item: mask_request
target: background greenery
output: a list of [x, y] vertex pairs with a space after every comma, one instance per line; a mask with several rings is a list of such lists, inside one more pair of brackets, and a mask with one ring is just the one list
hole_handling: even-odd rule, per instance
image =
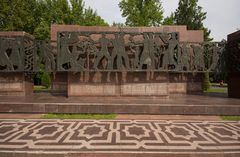
[[50, 38], [50, 24], [76, 24], [84, 26], [98, 25], [99, 26], [105, 26], [109, 25], [97, 14], [97, 12], [90, 8], [85, 8], [85, 4], [83, 0], [67, 0], [0, 0], [0, 31], [25, 31], [29, 33], [34, 35], [36, 39], [41, 39], [41, 40]]

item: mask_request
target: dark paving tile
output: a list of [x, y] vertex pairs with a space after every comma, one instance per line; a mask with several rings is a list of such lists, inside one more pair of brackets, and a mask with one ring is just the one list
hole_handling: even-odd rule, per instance
[[[46, 152], [57, 152], [57, 154], [52, 153], [52, 156], [61, 157], [62, 155], [67, 156], [76, 156], [80, 154], [84, 156], [91, 156], [91, 154], [97, 156], [107, 156], [111, 154], [115, 156], [120, 156], [124, 154], [124, 157], [129, 155], [134, 156], [141, 156], [146, 155], [152, 157], [165, 155], [165, 157], [169, 155], [178, 157], [189, 156], [194, 157], [199, 155], [206, 156], [206, 154], [211, 157], [219, 156], [222, 157], [235, 155], [236, 153], [240, 153], [239, 136], [239, 122], [215, 121], [210, 122], [202, 121], [193, 121], [189, 120], [181, 121], [156, 120], [152, 121], [144, 120], [72, 120], [16, 120], [12, 121], [6, 120], [0, 120], [0, 152], [13, 152], [13, 154], [3, 154], [0, 156], [6, 155], [10, 156], [17, 153], [14, 152], [29, 152], [33, 151]], [[73, 151], [78, 151], [78, 153], [66, 154]], [[86, 154], [82, 152], [90, 152]], [[19, 156], [24, 155], [20, 153]]]

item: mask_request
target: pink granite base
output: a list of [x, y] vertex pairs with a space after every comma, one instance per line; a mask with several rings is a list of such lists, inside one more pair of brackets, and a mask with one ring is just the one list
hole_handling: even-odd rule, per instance
[[33, 92], [33, 82], [30, 78], [26, 77], [25, 77], [24, 73], [0, 73], [0, 96], [28, 96], [32, 94]]
[[153, 77], [149, 79], [146, 72], [125, 74], [119, 73], [113, 73], [109, 74], [105, 73], [98, 74], [86, 73], [75, 73], [68, 72], [68, 85], [67, 93], [68, 97], [79, 96], [154, 96], [167, 97], [172, 94], [203, 93], [202, 84], [202, 75], [200, 74], [195, 75], [189, 74], [178, 74], [158, 73], [154, 73]]

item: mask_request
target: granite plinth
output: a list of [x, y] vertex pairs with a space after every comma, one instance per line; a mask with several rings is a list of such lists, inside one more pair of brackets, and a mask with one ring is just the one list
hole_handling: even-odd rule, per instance
[[67, 98], [63, 96], [55, 96], [44, 94], [36, 94], [31, 97], [0, 97], [0, 112], [7, 113], [104, 113], [102, 114], [110, 113], [133, 114], [149, 114], [172, 115], [240, 115], [240, 99], [222, 98], [212, 97], [196, 95], [192, 95], [170, 96], [169, 98], [151, 97], [148, 96], [134, 97], [135, 96], [127, 97], [75, 97]]

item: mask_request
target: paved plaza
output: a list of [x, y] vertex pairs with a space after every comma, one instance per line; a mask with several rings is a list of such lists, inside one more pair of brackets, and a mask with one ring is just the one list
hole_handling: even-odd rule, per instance
[[78, 153], [89, 152], [114, 153], [118, 152], [125, 153], [155, 153], [178, 154], [191, 153], [196, 154], [201, 153], [216, 154], [226, 154], [231, 153], [236, 154], [240, 154], [240, 121], [219, 121], [163, 120], [45, 120], [37, 119], [33, 120], [13, 119], [2, 119], [0, 122], [0, 153], [15, 152], [40, 152], [44, 151], [46, 153]]

